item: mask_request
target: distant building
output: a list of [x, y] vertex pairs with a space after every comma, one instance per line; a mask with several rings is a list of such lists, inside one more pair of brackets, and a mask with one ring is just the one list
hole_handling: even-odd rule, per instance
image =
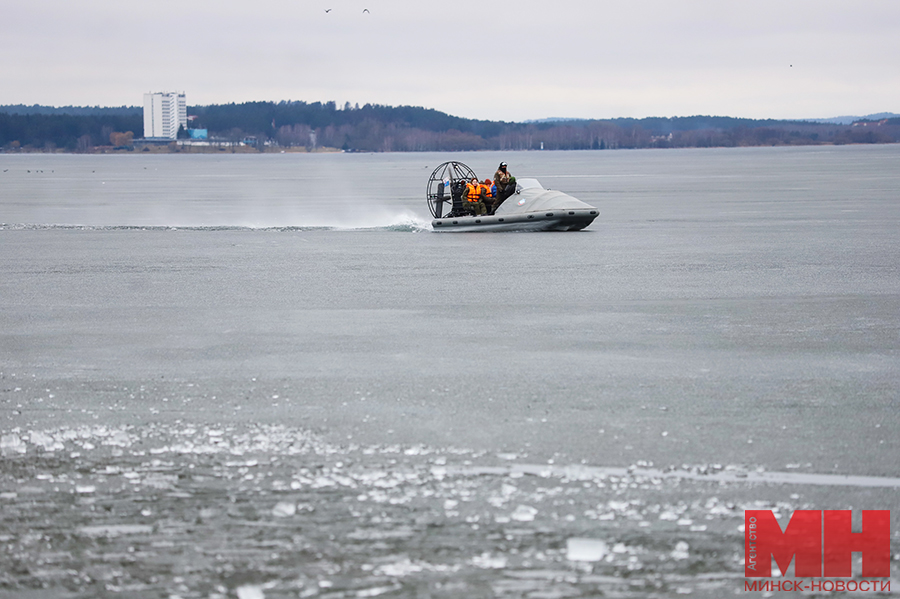
[[181, 92], [170, 92], [166, 93], [144, 93], [144, 138], [167, 138], [173, 140], [177, 138], [179, 127], [183, 126], [187, 130], [187, 115], [185, 94]]

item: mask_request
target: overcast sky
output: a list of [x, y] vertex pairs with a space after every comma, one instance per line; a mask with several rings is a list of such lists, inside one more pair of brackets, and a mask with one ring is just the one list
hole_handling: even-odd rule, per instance
[[189, 105], [266, 100], [301, 100], [424, 106], [464, 117], [507, 121], [559, 117], [606, 118], [705, 114], [757, 118], [810, 118], [900, 111], [900, 0], [578, 0], [446, 0], [441, 2], [395, 0], [0, 0], [0, 104], [93, 105], [141, 105], [144, 91], [185, 91]]

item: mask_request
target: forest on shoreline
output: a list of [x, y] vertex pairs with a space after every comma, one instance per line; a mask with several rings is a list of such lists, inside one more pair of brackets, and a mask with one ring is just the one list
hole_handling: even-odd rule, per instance
[[[395, 107], [372, 104], [339, 106], [332, 102], [275, 101], [188, 107], [191, 128], [208, 130], [212, 149], [240, 148], [262, 151], [294, 150], [319, 151], [323, 149], [374, 152], [505, 150], [581, 150], [885, 143], [900, 142], [900, 118], [864, 119], [848, 124], [808, 121], [763, 120], [712, 116], [628, 118], [597, 120], [550, 120], [520, 123], [465, 119], [427, 108], [406, 106]], [[134, 151], [143, 130], [142, 107], [58, 107], [20, 106], [0, 106], [0, 152], [69, 152]], [[173, 143], [161, 151], [180, 151], [183, 146]]]

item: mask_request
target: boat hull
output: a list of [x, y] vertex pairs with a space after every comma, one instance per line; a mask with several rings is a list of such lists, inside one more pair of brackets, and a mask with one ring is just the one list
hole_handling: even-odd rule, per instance
[[509, 231], [577, 231], [583, 229], [592, 223], [599, 213], [597, 209], [559, 209], [540, 212], [530, 212], [510, 214], [499, 214], [488, 216], [469, 216], [435, 219], [431, 222], [433, 230], [437, 232]]

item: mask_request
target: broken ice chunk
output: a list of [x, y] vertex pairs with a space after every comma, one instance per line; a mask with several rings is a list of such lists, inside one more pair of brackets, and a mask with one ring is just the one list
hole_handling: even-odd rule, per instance
[[510, 517], [514, 520], [522, 522], [529, 522], [534, 520], [538, 510], [530, 506], [524, 505], [519, 505]]
[[484, 569], [502, 569], [507, 567], [508, 561], [506, 557], [502, 556], [493, 556], [488, 552], [486, 552], [474, 557], [470, 560], [473, 566]]
[[582, 538], [576, 538], [567, 539], [567, 559], [573, 561], [599, 561], [605, 557], [609, 551], [608, 543], [598, 539]]
[[689, 555], [689, 544], [683, 541], [679, 541], [676, 545], [674, 550], [670, 554], [673, 559], [677, 560], [681, 560], [688, 559]]
[[15, 433], [0, 435], [0, 450], [4, 453], [19, 453], [23, 454], [26, 453], [27, 449], [25, 442]]
[[141, 534], [149, 534], [153, 531], [153, 527], [149, 525], [129, 524], [112, 524], [108, 525], [84, 526], [77, 529], [77, 532], [83, 535], [93, 537], [117, 537], [122, 535]]
[[274, 507], [272, 511], [274, 517], [288, 517], [292, 516], [296, 514], [296, 504], [289, 502], [278, 502]]
[[52, 452], [64, 449], [64, 445], [59, 441], [58, 441], [48, 434], [40, 431], [30, 431], [30, 442], [35, 445], [41, 446], [46, 452]]
[[237, 588], [236, 592], [238, 599], [265, 599], [265, 598], [262, 586], [252, 585], [245, 585]]

